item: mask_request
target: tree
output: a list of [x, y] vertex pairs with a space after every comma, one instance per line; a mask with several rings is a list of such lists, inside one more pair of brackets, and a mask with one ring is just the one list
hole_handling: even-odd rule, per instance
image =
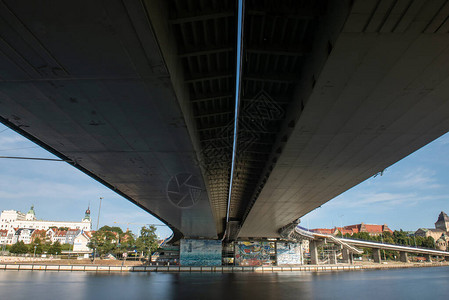
[[72, 251], [73, 249], [73, 245], [66, 243], [67, 244], [62, 244], [61, 246], [61, 250], [64, 251]]
[[62, 249], [61, 245], [59, 241], [56, 241], [49, 247], [48, 252], [50, 254], [60, 254], [62, 250]]
[[119, 227], [115, 226], [111, 227], [106, 225], [102, 227], [97, 231], [106, 231], [115, 232], [119, 234], [123, 234], [123, 230]]
[[118, 235], [116, 232], [108, 231], [107, 230], [103, 228], [104, 226], [101, 229], [95, 232], [92, 236], [91, 240], [88, 245], [89, 248], [94, 249], [102, 256], [108, 253], [112, 252], [116, 249], [118, 241]]
[[157, 250], [158, 246], [156, 231], [156, 227], [152, 225], [148, 228], [144, 226], [141, 228], [140, 235], [136, 241], [136, 245], [137, 251], [143, 253], [145, 256], [150, 255], [155, 251]]
[[119, 235], [119, 244], [117, 248], [116, 249], [116, 254], [122, 254], [125, 252], [130, 251], [136, 249], [136, 240], [134, 236], [131, 231], [127, 230], [126, 232]]
[[43, 245], [39, 237], [36, 237], [33, 242], [30, 244], [29, 249], [30, 253], [42, 254], [44, 250], [44, 249]]
[[28, 248], [23, 241], [20, 241], [12, 245], [9, 251], [12, 253], [19, 254], [24, 254], [28, 252]]
[[435, 248], [435, 242], [433, 238], [434, 237], [428, 236], [430, 237], [425, 238], [422, 243], [423, 248], [424, 247], [431, 248]]

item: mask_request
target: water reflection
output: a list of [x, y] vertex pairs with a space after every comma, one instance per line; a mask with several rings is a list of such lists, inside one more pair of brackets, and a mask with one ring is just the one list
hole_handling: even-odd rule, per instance
[[73, 272], [11, 271], [0, 271], [0, 299], [160, 299], [247, 299], [251, 300], [268, 299], [350, 299], [358, 298], [371, 299], [391, 299], [395, 298], [422, 299], [445, 299], [449, 293], [449, 267], [415, 269], [309, 273], [304, 272], [259, 274], [258, 273], [128, 273], [112, 274]]

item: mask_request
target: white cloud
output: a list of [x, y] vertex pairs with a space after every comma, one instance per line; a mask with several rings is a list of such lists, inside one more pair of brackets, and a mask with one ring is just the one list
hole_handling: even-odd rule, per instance
[[435, 178], [436, 172], [423, 168], [416, 168], [416, 169], [407, 173], [400, 179], [392, 182], [392, 185], [401, 188], [425, 189], [431, 189], [440, 188], [441, 186]]

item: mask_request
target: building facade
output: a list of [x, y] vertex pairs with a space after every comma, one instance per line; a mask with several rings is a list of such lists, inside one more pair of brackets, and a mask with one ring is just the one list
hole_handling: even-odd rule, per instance
[[385, 232], [394, 233], [386, 224], [381, 225], [360, 223], [361, 224], [350, 225], [342, 227], [335, 227], [331, 229], [323, 228], [312, 229], [311, 231], [319, 233], [332, 235], [336, 235], [340, 233], [343, 235], [349, 234], [351, 236], [356, 233], [365, 232], [371, 235], [375, 236], [380, 235]]
[[[31, 206], [30, 210], [25, 214], [19, 211], [11, 210], [3, 210], [0, 216], [0, 229], [2, 233], [2, 236], [5, 235], [4, 231], [6, 230], [6, 237], [1, 237], [0, 242], [5, 241], [6, 244], [13, 244], [19, 241], [22, 241], [27, 244], [32, 242], [33, 239], [38, 236], [38, 232], [40, 237], [42, 240], [42, 232], [45, 231], [45, 237], [49, 239], [52, 242], [58, 241], [62, 244], [73, 244], [75, 238], [80, 232], [92, 230], [92, 222], [90, 216], [90, 212], [89, 208], [86, 210], [85, 215], [81, 222], [56, 221], [38, 220], [35, 215], [34, 206]], [[34, 231], [36, 234], [32, 235]]]
[[93, 251], [87, 246], [89, 244], [91, 237], [91, 233], [89, 232], [82, 232], [76, 236], [74, 240], [73, 247], [73, 252], [78, 252], [80, 253], [85, 252], [89, 252]]
[[86, 214], [81, 222], [54, 221], [38, 220], [35, 215], [34, 208], [33, 205], [26, 215], [20, 211], [10, 210], [6, 210], [1, 212], [0, 219], [0, 230], [7, 230], [11, 228], [23, 228], [32, 229], [47, 230], [52, 227], [58, 227], [56, 228], [66, 227], [72, 229], [77, 229], [86, 231], [90, 231], [92, 228], [92, 223], [90, 217], [90, 209], [86, 210]]
[[435, 229], [431, 228], [419, 228], [415, 233], [416, 236], [428, 237], [432, 237], [435, 241], [438, 248], [444, 250], [448, 249], [449, 224], [449, 216], [445, 212], [441, 211], [435, 224]]

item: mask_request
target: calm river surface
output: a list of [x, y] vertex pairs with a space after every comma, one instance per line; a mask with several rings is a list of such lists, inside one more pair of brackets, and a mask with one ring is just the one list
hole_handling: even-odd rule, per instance
[[73, 272], [11, 271], [0, 271], [0, 299], [114, 299], [227, 299], [231, 300], [238, 299], [260, 300], [265, 299], [449, 299], [449, 267], [437, 267], [433, 268], [422, 268], [383, 270], [350, 271], [307, 273], [303, 272], [262, 274], [256, 273], [135, 273], [110, 274]]

